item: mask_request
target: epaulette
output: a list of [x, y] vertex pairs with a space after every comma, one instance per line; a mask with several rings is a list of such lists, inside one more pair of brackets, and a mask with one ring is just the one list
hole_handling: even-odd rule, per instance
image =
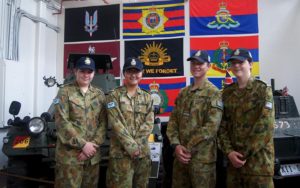
[[63, 90], [69, 87], [74, 83], [70, 82], [72, 83], [68, 82], [70, 83], [63, 84], [59, 86], [59, 89], [63, 89]]
[[143, 91], [145, 91], [145, 92], [150, 94], [150, 92], [149, 91], [142, 88], [139, 88]]
[[224, 89], [223, 90], [227, 88], [229, 88], [233, 86], [234, 84], [235, 86], [235, 82], [233, 82], [227, 85], [224, 85]]
[[67, 86], [68, 86], [74, 83], [75, 82], [67, 82], [69, 83], [65, 83], [59, 86], [61, 88]]
[[100, 88], [96, 88], [97, 90], [97, 92], [102, 93], [100, 94], [105, 95], [104, 91]]
[[256, 80], [256, 81], [266, 86], [268, 86], [268, 84], [264, 81], [257, 79]]
[[108, 93], [110, 93], [114, 92], [114, 91], [119, 89], [123, 87], [124, 86], [119, 86], [115, 87], [115, 88], [108, 91]]

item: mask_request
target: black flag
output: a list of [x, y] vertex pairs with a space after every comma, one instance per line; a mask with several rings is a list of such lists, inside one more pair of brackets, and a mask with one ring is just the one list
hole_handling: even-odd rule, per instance
[[120, 26], [119, 28], [120, 22], [120, 9], [119, 5], [110, 5], [108, 6], [96, 6], [90, 7], [74, 8], [66, 9], [65, 14], [65, 42], [89, 41], [108, 40], [120, 39]]
[[183, 65], [183, 41], [182, 37], [177, 39], [153, 40], [133, 41], [125, 41], [125, 58], [130, 57], [137, 57], [143, 62], [144, 66], [144, 77], [160, 77], [177, 76], [181, 76], [184, 74]]

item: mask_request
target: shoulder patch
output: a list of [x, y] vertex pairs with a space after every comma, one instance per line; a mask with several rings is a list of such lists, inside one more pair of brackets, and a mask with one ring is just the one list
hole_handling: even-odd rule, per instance
[[108, 103], [107, 104], [107, 109], [110, 109], [116, 107], [116, 106], [115, 102], [110, 102]]
[[53, 104], [59, 104], [60, 100], [61, 99], [56, 98], [54, 99], [53, 100]]
[[217, 103], [217, 107], [218, 107], [223, 110], [223, 108], [224, 106], [222, 101], [220, 100], [218, 100]]
[[212, 100], [211, 103], [212, 107], [217, 108], [221, 110], [223, 110], [224, 106], [222, 100]]
[[269, 101], [267, 101], [265, 105], [265, 109], [266, 108], [271, 110], [273, 107], [273, 103]]

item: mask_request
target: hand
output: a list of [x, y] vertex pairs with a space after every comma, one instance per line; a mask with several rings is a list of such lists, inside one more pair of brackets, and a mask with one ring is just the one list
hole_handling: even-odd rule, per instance
[[86, 142], [86, 143], [82, 149], [82, 151], [86, 156], [90, 158], [91, 157], [97, 152], [97, 148], [99, 147], [98, 145], [91, 142]]
[[240, 160], [244, 157], [243, 156], [241, 153], [234, 151], [233, 151], [229, 153], [228, 156], [229, 159], [232, 165], [236, 168], [241, 168], [246, 162], [246, 160]]
[[140, 153], [140, 152], [141, 151], [137, 150], [134, 152], [133, 153], [131, 157], [133, 159], [135, 159], [139, 157]]
[[175, 149], [175, 153], [176, 157], [180, 162], [184, 164], [188, 164], [191, 159], [191, 154], [185, 147], [181, 145], [177, 145]]
[[81, 151], [77, 157], [78, 162], [79, 161], [83, 161], [89, 159], [89, 157], [87, 156], [82, 152]]

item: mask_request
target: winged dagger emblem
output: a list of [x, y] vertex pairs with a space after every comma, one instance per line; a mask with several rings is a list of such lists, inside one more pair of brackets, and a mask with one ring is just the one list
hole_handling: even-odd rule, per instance
[[93, 16], [90, 16], [88, 11], [86, 11], [85, 18], [85, 26], [84, 26], [86, 33], [87, 31], [90, 35], [91, 38], [93, 33], [94, 32], [96, 31], [98, 27], [97, 22], [98, 15], [97, 10], [93, 13]]

